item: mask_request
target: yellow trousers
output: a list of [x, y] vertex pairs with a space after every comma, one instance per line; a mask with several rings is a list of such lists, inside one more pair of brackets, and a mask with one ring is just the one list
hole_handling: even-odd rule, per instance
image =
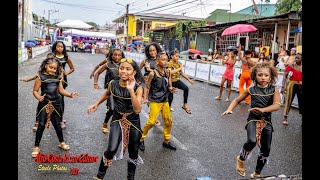
[[168, 102], [159, 103], [155, 102], [150, 102], [150, 112], [148, 120], [142, 130], [143, 131], [141, 139], [141, 141], [145, 139], [147, 136], [148, 132], [155, 124], [157, 118], [160, 112], [161, 112], [163, 121], [164, 123], [164, 131], [163, 129], [164, 139], [167, 141], [171, 140], [170, 139], [170, 134], [172, 126], [172, 119], [169, 104]]

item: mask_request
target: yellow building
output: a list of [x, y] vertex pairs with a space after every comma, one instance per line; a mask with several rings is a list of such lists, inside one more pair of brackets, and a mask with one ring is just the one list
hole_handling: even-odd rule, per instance
[[164, 14], [154, 13], [137, 13], [135, 14], [128, 14], [128, 24], [127, 21], [126, 14], [123, 15], [116, 19], [112, 21], [117, 24], [116, 37], [117, 41], [122, 43], [125, 44], [126, 42], [126, 38], [128, 35], [128, 44], [132, 43], [135, 40], [147, 42], [151, 40], [144, 34], [152, 29], [162, 28], [172, 26], [176, 24], [179, 20], [203, 20], [202, 18], [198, 18], [190, 17], [179, 15]]

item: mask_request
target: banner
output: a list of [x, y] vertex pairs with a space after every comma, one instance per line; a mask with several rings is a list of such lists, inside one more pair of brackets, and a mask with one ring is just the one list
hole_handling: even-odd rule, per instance
[[190, 77], [195, 77], [196, 66], [196, 62], [188, 61], [186, 61], [186, 65], [184, 69], [185, 69], [185, 74]]
[[205, 81], [207, 81], [209, 77], [210, 69], [210, 64], [201, 63], [197, 63], [197, 65], [196, 78], [201, 79]]
[[239, 87], [239, 77], [241, 68], [239, 67], [235, 67], [234, 70], [234, 75], [232, 83], [232, 89], [238, 89]]
[[214, 83], [216, 84], [220, 84], [222, 79], [222, 76], [226, 68], [225, 66], [213, 65], [211, 65], [210, 77], [208, 78], [210, 78], [209, 81]]
[[[186, 60], [181, 59], [177, 60], [183, 65], [185, 65], [186, 61]], [[184, 68], [182, 70], [185, 74], [185, 68]]]

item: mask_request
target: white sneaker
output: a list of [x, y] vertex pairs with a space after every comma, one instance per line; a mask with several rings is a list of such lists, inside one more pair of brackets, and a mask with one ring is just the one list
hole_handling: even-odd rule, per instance
[[230, 101], [229, 98], [225, 98], [227, 99], [224, 101], [229, 102]]
[[213, 99], [217, 100], [221, 100], [221, 97], [218, 96]]
[[174, 112], [174, 109], [172, 108], [169, 109], [173, 112]]

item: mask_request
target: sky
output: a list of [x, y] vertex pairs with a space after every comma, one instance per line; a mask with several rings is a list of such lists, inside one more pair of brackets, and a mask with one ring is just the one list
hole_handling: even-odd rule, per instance
[[[211, 12], [217, 9], [223, 9], [230, 10], [230, 2], [231, 4], [231, 12], [233, 13], [252, 5], [252, 0], [160, 0], [108, 0], [32, 0], [32, 12], [40, 16], [44, 16], [48, 20], [48, 11], [50, 14], [50, 23], [60, 22], [67, 19], [81, 20], [87, 22], [94, 22], [99, 25], [102, 26], [108, 23], [112, 23], [112, 21], [126, 12], [125, 4], [129, 4], [129, 13], [135, 13], [139, 12], [144, 13], [153, 13], [151, 12], [178, 15], [182, 15], [183, 12], [185, 16], [203, 18], [205, 18], [209, 16]], [[275, 4], [277, 0], [270, 0], [270, 4]], [[255, 0], [257, 5], [261, 3], [261, 0]], [[162, 9], [158, 7], [162, 5]], [[172, 5], [168, 5], [169, 2]], [[149, 9], [156, 8], [153, 10]], [[115, 4], [117, 3], [122, 5]], [[265, 0], [263, 0], [264, 4]]]

